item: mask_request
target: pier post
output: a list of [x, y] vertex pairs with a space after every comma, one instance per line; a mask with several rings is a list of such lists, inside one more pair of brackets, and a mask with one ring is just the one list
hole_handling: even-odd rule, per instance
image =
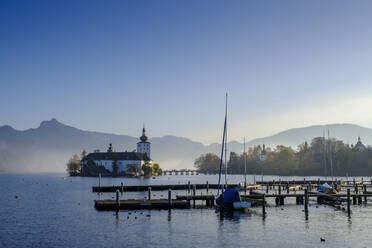
[[287, 194], [289, 194], [289, 182], [287, 180]]
[[116, 190], [116, 203], [118, 210], [120, 207], [120, 194], [119, 190]]
[[168, 189], [168, 208], [171, 209], [172, 203], [172, 195], [171, 197], [172, 193], [172, 190], [170, 189]]
[[99, 193], [101, 192], [101, 188], [100, 190], [101, 186], [101, 173], [99, 173]]
[[[247, 191], [247, 185], [245, 180], [244, 185], [244, 193], [245, 197], [247, 194], [246, 189]], [[251, 194], [251, 191], [250, 192]]]
[[206, 185], [206, 191], [208, 194], [209, 190], [209, 182], [207, 180]]
[[362, 204], [362, 198], [359, 194], [357, 198], [358, 202], [358, 205]]
[[265, 205], [265, 194], [262, 194], [262, 214], [264, 220], [266, 216]]
[[148, 187], [148, 200], [151, 200], [151, 187]]
[[347, 209], [348, 217], [350, 217], [350, 188], [348, 188], [347, 191]]
[[304, 199], [305, 197], [304, 201], [305, 199], [304, 209], [305, 207], [305, 219], [308, 220], [308, 191], [309, 190], [305, 189], [305, 194]]
[[[363, 187], [363, 194], [366, 195], [367, 193], [367, 185], [364, 184]], [[367, 196], [364, 196], [364, 203], [367, 203]]]
[[193, 204], [194, 209], [195, 207], [195, 201], [196, 203], [195, 199], [196, 191], [196, 186], [197, 185], [193, 184], [193, 197], [194, 195]]

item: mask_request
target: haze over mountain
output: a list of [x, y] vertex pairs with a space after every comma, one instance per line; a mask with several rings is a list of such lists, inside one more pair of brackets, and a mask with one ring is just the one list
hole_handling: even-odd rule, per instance
[[[81, 130], [61, 123], [54, 119], [47, 121], [43, 121], [38, 128], [33, 128], [22, 131], [16, 130], [7, 125], [0, 127], [0, 171], [19, 172], [58, 172], [65, 171], [65, 165], [68, 159], [75, 153], [80, 154], [84, 148], [88, 152], [98, 149], [103, 151], [107, 149], [107, 144], [112, 143], [115, 151], [130, 151], [134, 150], [139, 139], [131, 136], [88, 131]], [[312, 138], [324, 135], [322, 131], [330, 130], [331, 137], [343, 140], [347, 143], [356, 143], [358, 135], [366, 145], [372, 144], [372, 129], [362, 127], [357, 125], [349, 124], [331, 124], [333, 125], [314, 126], [290, 129], [268, 137], [256, 139], [247, 142], [247, 147], [260, 144], [265, 144], [271, 147], [281, 144], [295, 148], [301, 143], [305, 141], [311, 142]], [[149, 137], [152, 144], [152, 158], [155, 162], [159, 162], [162, 168], [192, 168], [194, 160], [200, 155], [208, 152], [219, 153], [221, 148], [220, 143], [215, 143], [207, 145], [186, 138], [173, 136], [152, 137], [150, 133]], [[236, 141], [232, 141], [228, 143], [228, 151], [242, 152], [243, 144]], [[216, 136], [216, 141], [220, 138]]]

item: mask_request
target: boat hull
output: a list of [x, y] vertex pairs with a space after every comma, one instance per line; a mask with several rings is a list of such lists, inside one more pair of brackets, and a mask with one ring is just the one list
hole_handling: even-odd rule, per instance
[[243, 201], [239, 201], [241, 202], [233, 202], [233, 206], [234, 210], [241, 210], [246, 209], [251, 207], [251, 203], [249, 202]]

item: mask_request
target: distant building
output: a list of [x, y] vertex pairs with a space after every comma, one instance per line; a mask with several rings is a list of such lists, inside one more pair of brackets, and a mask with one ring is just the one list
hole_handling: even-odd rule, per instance
[[260, 157], [260, 161], [265, 161], [267, 159], [267, 155], [266, 151], [265, 144], [263, 144], [263, 149], [262, 149]]
[[115, 152], [111, 144], [110, 143], [107, 152], [101, 152], [98, 150], [96, 150], [92, 153], [90, 153], [82, 159], [81, 164], [82, 170], [83, 172], [86, 166], [93, 161], [96, 166], [104, 166], [105, 169], [113, 173], [113, 165], [115, 160], [118, 168], [118, 173], [125, 172], [132, 170], [132, 172], [135, 167], [137, 171], [141, 171], [143, 165], [147, 163], [151, 165], [152, 161], [150, 157], [150, 142], [147, 141], [147, 137], [145, 135], [145, 130], [143, 127], [143, 133], [140, 139], [141, 141], [137, 143], [137, 151], [129, 152]]
[[353, 148], [355, 150], [359, 151], [363, 151], [367, 148], [365, 146], [361, 141], [360, 137], [358, 137], [358, 141]]
[[137, 152], [139, 152], [146, 153], [149, 158], [151, 157], [151, 143], [147, 141], [148, 139], [146, 135], [145, 134], [145, 129], [143, 126], [142, 135], [140, 138], [141, 141], [137, 143]]

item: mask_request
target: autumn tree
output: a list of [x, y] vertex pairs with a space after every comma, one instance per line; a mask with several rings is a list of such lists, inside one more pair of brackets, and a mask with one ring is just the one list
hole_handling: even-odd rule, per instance
[[66, 166], [68, 166], [67, 167], [66, 171], [68, 172], [70, 176], [78, 176], [80, 174], [81, 166], [81, 162], [79, 156], [76, 154], [69, 159], [69, 160]]
[[158, 163], [154, 163], [152, 167], [152, 174], [158, 176], [156, 175], [161, 175], [162, 173], [162, 169], [161, 169], [159, 164]]
[[202, 155], [195, 160], [194, 165], [197, 169], [199, 172], [206, 173], [206, 172], [211, 173], [215, 173], [219, 172], [220, 160], [220, 158], [216, 155], [211, 153], [207, 153], [207, 154]]

